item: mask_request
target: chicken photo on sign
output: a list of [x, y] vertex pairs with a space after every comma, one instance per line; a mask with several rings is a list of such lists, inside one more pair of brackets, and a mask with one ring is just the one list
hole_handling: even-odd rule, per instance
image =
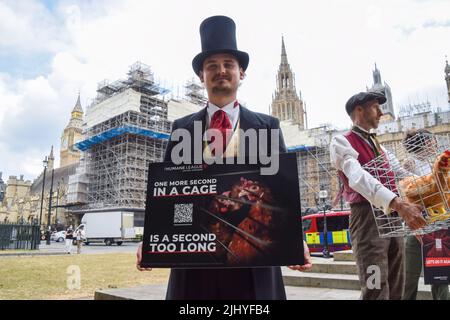
[[274, 245], [277, 235], [275, 231], [282, 224], [280, 215], [275, 212], [281, 208], [274, 207], [275, 201], [269, 188], [259, 181], [248, 180], [242, 177], [233, 185], [230, 191], [226, 191], [220, 196], [216, 196], [210, 203], [210, 211], [216, 219], [212, 219], [209, 229], [217, 235], [220, 244], [217, 250], [217, 256], [221, 259], [225, 259], [227, 264], [231, 265], [248, 264], [255, 263], [267, 256], [275, 254], [274, 249]]

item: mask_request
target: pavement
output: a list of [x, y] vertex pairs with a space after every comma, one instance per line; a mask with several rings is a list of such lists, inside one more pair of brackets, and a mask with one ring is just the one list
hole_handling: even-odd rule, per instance
[[[360, 286], [356, 270], [356, 265], [352, 251], [335, 253], [334, 258], [324, 258], [316, 255], [312, 257], [313, 263], [313, 267], [311, 271], [307, 272], [300, 272], [292, 270], [286, 267], [281, 268], [287, 296], [287, 300], [358, 300], [360, 297]], [[122, 288], [99, 290], [95, 293], [95, 300], [164, 300], [167, 284], [159, 284], [157, 285], [147, 285], [130, 288]], [[424, 285], [422, 277], [419, 281], [418, 300], [426, 300], [431, 299], [430, 286]]]
[[[94, 299], [97, 300], [163, 300], [165, 299], [167, 284], [144, 285], [131, 288], [124, 288], [100, 290], [96, 291]], [[348, 290], [324, 288], [305, 287], [289, 286], [285, 286], [287, 298], [287, 300], [358, 300], [360, 295], [360, 290]]]
[[[286, 267], [282, 267], [282, 271], [285, 284], [286, 294], [288, 300], [358, 300], [360, 296], [359, 284], [354, 286], [357, 276], [352, 273], [357, 271], [353, 261], [345, 261], [347, 259], [351, 259], [348, 254], [340, 255], [340, 257], [343, 261], [335, 261], [332, 259], [325, 259], [316, 255], [312, 257], [314, 268], [311, 272], [300, 272], [291, 270]], [[119, 288], [100, 290], [95, 291], [95, 300], [161, 300], [165, 299], [167, 283], [162, 284], [144, 285], [130, 288]], [[345, 285], [342, 287], [325, 287], [328, 283], [321, 278], [319, 281], [302, 281], [304, 285], [298, 284], [298, 279], [308, 279], [317, 272], [323, 277], [327, 277], [331, 276], [326, 272], [337, 272], [335, 271], [343, 272], [337, 276], [342, 279], [343, 284], [347, 283], [345, 278], [351, 278], [352, 285]]]
[[[63, 255], [67, 254], [64, 242], [56, 242], [52, 241], [50, 245], [47, 245], [43, 240], [40, 245], [38, 250], [33, 250], [16, 252], [0, 251], [0, 257], [30, 256], [49, 255]], [[135, 253], [137, 249], [138, 243], [136, 242], [124, 242], [120, 247], [115, 244], [111, 246], [107, 246], [102, 243], [92, 243], [88, 245], [83, 245], [81, 252], [81, 254], [96, 254], [115, 253], [119, 253], [130, 252]], [[77, 249], [75, 245], [72, 248], [72, 254], [76, 254]]]

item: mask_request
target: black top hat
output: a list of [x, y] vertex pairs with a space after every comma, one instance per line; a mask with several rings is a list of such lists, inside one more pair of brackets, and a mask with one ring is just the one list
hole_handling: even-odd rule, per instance
[[383, 93], [374, 91], [372, 92], [361, 92], [350, 97], [346, 104], [346, 110], [349, 116], [355, 108], [359, 105], [362, 105], [367, 102], [373, 100], [377, 100], [380, 105], [385, 103], [387, 99]]
[[200, 26], [200, 32], [202, 48], [202, 52], [195, 56], [192, 62], [194, 72], [198, 75], [200, 70], [202, 70], [204, 61], [208, 56], [219, 53], [229, 53], [236, 57], [244, 71], [247, 69], [249, 61], [249, 55], [245, 52], [237, 50], [236, 37], [235, 30], [236, 32], [236, 26], [234, 22], [231, 18], [224, 16], [212, 16], [203, 21]]

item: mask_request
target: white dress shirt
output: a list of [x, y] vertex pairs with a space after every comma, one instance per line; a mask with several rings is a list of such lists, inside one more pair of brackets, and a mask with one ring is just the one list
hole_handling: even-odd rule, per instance
[[[357, 159], [359, 154], [351, 145], [349, 141], [342, 135], [340, 135], [333, 138], [330, 145], [330, 155], [331, 161], [335, 168], [343, 172], [348, 179], [349, 185], [351, 188], [360, 194], [376, 207], [384, 211], [386, 214], [390, 212], [389, 204], [397, 195], [386, 187], [379, 181], [373, 177], [370, 173], [363, 169], [361, 165]], [[370, 143], [363, 137], [357, 133], [358, 134], [370, 147]], [[383, 151], [386, 152], [386, 151], [383, 147]], [[388, 157], [391, 158], [391, 157], [388, 153]]]
[[215, 112], [219, 110], [223, 110], [227, 115], [232, 125], [233, 130], [235, 129], [238, 121], [239, 119], [240, 107], [239, 103], [235, 108], [234, 106], [236, 101], [234, 101], [229, 104], [225, 106], [222, 108], [220, 108], [210, 102], [208, 102], [207, 111], [207, 121], [206, 125], [208, 129], [210, 124], [212, 116]]

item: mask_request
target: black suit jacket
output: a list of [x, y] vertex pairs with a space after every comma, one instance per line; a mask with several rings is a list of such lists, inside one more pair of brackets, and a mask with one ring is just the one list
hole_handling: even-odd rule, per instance
[[[270, 144], [270, 129], [280, 129], [279, 120], [271, 116], [264, 114], [253, 112], [244, 107], [240, 106], [240, 129], [244, 130], [251, 129], [268, 129], [269, 131], [267, 149], [269, 154], [272, 152]], [[207, 110], [206, 106], [200, 111], [182, 118], [175, 120], [172, 126], [172, 132], [179, 128], [183, 128], [189, 131], [193, 136], [194, 132], [194, 121], [202, 121], [202, 133], [205, 129]], [[171, 161], [170, 155], [173, 148], [178, 142], [170, 139], [165, 154], [164, 161]], [[273, 150], [276, 152], [287, 152], [283, 137], [280, 130], [279, 145], [279, 150]], [[194, 143], [194, 139], [191, 139], [191, 150], [193, 150]], [[246, 147], [246, 154], [249, 155], [249, 149], [247, 144]]]
[[[285, 300], [286, 296], [280, 267], [260, 267], [256, 268], [203, 269], [172, 269], [169, 281], [166, 298], [172, 300], [194, 300], [227, 299], [252, 300], [256, 299], [267, 300]], [[273, 117], [264, 114], [253, 112], [244, 107], [240, 106], [240, 129], [246, 130], [251, 128], [256, 129], [269, 129], [269, 133], [267, 149], [270, 153], [287, 152], [283, 137], [280, 130], [279, 145], [279, 150], [270, 150], [270, 129], [280, 129], [279, 120]], [[207, 109], [205, 108], [198, 112], [176, 120], [172, 127], [172, 132], [179, 128], [187, 129], [193, 136], [194, 130], [194, 121], [202, 121], [202, 128], [204, 133], [207, 113]], [[166, 151], [164, 161], [171, 161], [171, 151], [178, 142], [170, 139]], [[192, 138], [191, 146], [193, 151], [194, 142]], [[248, 156], [248, 150], [246, 146], [246, 153]]]

